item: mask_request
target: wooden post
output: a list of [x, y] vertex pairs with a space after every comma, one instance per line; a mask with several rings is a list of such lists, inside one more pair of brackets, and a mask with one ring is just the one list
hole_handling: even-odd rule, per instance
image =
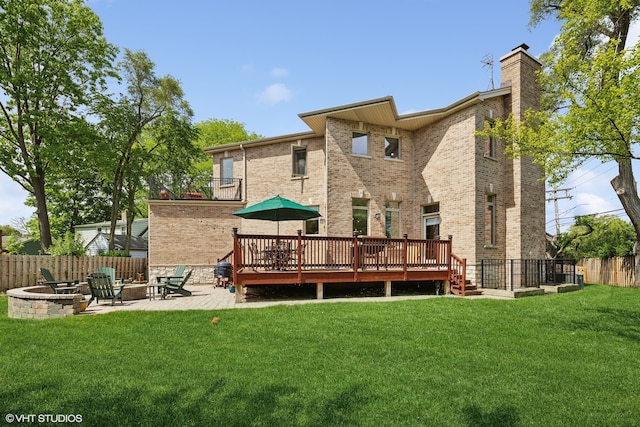
[[302, 265], [301, 267], [302, 261], [302, 238], [301, 236], [302, 230], [297, 230], [298, 237], [297, 242], [297, 267], [298, 283], [302, 283]]
[[316, 298], [322, 300], [323, 298], [323, 283], [319, 283], [321, 282], [317, 283], [316, 284]]
[[353, 236], [353, 260], [354, 278], [354, 282], [357, 282], [358, 277], [359, 261], [360, 256], [359, 255], [358, 239], [358, 235], [357, 231], [354, 231]]
[[238, 240], [238, 228], [234, 227], [233, 229], [233, 284], [236, 285], [236, 290], [238, 283], [238, 273], [240, 262], [240, 248]]
[[407, 267], [408, 261], [408, 234], [404, 233], [403, 236], [404, 241], [403, 244], [403, 251], [402, 255], [403, 259], [403, 277], [404, 281], [406, 281], [408, 277], [407, 271], [408, 265]]

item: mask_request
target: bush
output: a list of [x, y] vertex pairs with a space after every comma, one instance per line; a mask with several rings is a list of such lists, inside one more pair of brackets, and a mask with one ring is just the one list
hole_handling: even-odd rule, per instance
[[67, 231], [62, 238], [53, 238], [53, 244], [47, 249], [47, 254], [55, 256], [66, 256], [70, 255], [77, 256], [86, 256], [86, 250], [83, 242], [79, 234], [75, 234]]

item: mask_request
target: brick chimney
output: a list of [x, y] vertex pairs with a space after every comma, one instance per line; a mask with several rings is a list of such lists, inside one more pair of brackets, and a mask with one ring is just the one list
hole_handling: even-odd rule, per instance
[[[542, 169], [526, 156], [521, 158], [512, 159], [507, 167], [511, 176], [505, 184], [506, 190], [507, 206], [505, 211], [507, 227], [506, 259], [543, 259], [545, 255], [545, 188]], [[521, 44], [500, 59], [501, 69], [501, 87], [511, 86], [511, 94], [505, 100], [505, 117], [511, 112], [516, 119], [522, 119], [526, 110], [530, 109], [539, 110], [540, 87], [537, 83], [537, 73], [541, 68], [541, 62], [529, 53], [527, 44]]]
[[512, 51], [500, 58], [501, 70], [501, 87], [511, 86], [512, 90], [511, 95], [511, 104], [507, 106], [508, 110], [513, 113], [515, 117], [522, 118], [525, 111], [530, 108], [539, 109], [540, 88], [537, 82], [537, 78], [536, 73], [541, 69], [541, 65], [540, 61], [528, 52], [529, 46], [523, 43], [512, 50]]

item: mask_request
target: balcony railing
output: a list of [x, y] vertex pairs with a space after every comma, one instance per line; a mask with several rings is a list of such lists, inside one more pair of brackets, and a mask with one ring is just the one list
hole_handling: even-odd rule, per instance
[[242, 179], [236, 178], [213, 178], [209, 184], [204, 186], [184, 185], [174, 185], [170, 187], [161, 184], [156, 180], [150, 179], [149, 192], [149, 199], [191, 200], [210, 200], [233, 201], [242, 201]]
[[217, 200], [222, 200], [241, 201], [243, 196], [242, 193], [242, 179], [238, 178], [213, 178], [211, 182], [212, 195], [212, 199]]

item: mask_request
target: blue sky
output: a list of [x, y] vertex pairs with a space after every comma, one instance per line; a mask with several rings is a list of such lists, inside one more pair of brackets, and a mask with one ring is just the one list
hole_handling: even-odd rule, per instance
[[[159, 0], [89, 0], [88, 4], [102, 20], [107, 40], [123, 49], [144, 50], [155, 63], [157, 75], [170, 74], [179, 80], [198, 121], [214, 118], [234, 120], [245, 124], [247, 129], [267, 137], [309, 130], [297, 114], [320, 109], [392, 95], [400, 114], [443, 107], [477, 91], [490, 89], [491, 70], [482, 63], [484, 57], [493, 56], [495, 85], [499, 86], [499, 58], [521, 43], [529, 44], [532, 55], [538, 55], [547, 50], [560, 27], [552, 21], [529, 30], [529, 4], [527, 0], [474, 1], [408, 0], [381, 1], [329, 0], [310, 2], [287, 0], [185, 0], [178, 2]], [[608, 182], [616, 173], [594, 163], [584, 176], [576, 175], [572, 200], [562, 200], [560, 211], [566, 216], [619, 209], [620, 205]], [[3, 174], [0, 178], [0, 191], [4, 201], [0, 210], [0, 224], [10, 224], [13, 218], [30, 216], [32, 209], [23, 207], [25, 192]], [[553, 206], [548, 206], [549, 229], [553, 230]], [[573, 220], [563, 220], [565, 226]]]

